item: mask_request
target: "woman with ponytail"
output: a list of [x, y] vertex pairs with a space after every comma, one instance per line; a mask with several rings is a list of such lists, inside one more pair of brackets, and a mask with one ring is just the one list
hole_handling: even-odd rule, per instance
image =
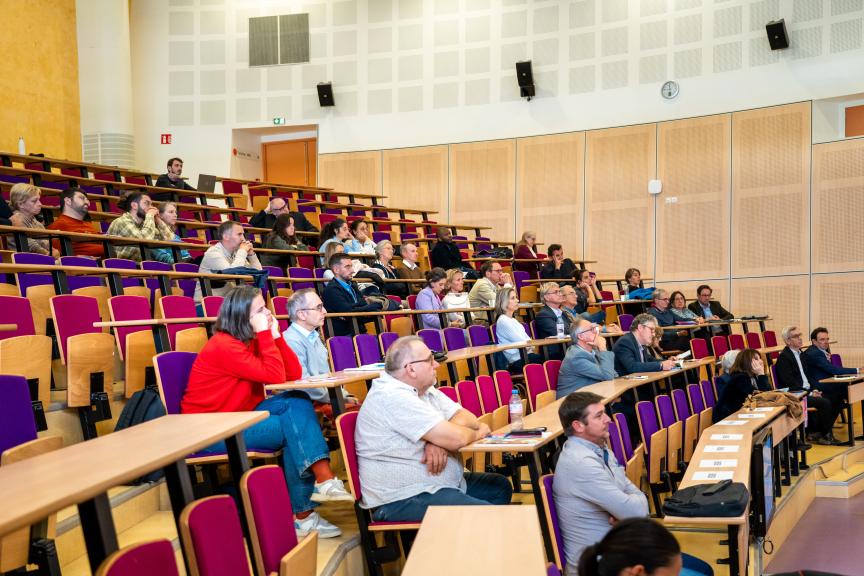
[[683, 568], [680, 547], [674, 536], [662, 525], [648, 518], [631, 518], [617, 522], [599, 543], [585, 548], [578, 563], [578, 576], [677, 576]]

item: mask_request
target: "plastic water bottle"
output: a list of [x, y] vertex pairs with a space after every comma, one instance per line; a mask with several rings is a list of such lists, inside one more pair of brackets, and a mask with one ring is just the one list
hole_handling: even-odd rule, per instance
[[558, 319], [556, 323], [556, 334], [558, 339], [564, 338], [565, 334], [563, 318], [558, 318]]
[[18, 154], [21, 155], [26, 155], [26, 151], [25, 142], [23, 136], [20, 136], [18, 140]]
[[511, 398], [509, 402], [509, 410], [511, 429], [514, 430], [521, 430], [523, 427], [523, 407], [521, 398], [517, 389], [513, 387]]

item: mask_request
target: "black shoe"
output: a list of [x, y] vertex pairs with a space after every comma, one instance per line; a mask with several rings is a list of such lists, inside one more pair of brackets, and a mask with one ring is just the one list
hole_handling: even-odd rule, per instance
[[810, 441], [819, 445], [823, 445], [828, 446], [833, 445], [832, 440], [828, 436], [818, 435], [814, 435], [815, 437]]
[[800, 443], [797, 445], [797, 449], [802, 452], [809, 450], [812, 448], [812, 444], [808, 443]]
[[838, 440], [834, 437], [832, 433], [828, 433], [823, 437], [830, 442], [830, 445], [836, 446], [840, 446], [844, 444], [845, 443]]

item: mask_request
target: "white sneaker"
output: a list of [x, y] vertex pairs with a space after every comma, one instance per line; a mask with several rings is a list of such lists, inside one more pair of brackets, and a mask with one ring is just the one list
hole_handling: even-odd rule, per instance
[[339, 537], [342, 533], [341, 529], [326, 520], [316, 512], [312, 512], [310, 515], [303, 519], [295, 519], [295, 529], [298, 537], [303, 538], [312, 531], [317, 531], [318, 537], [323, 539]]
[[335, 477], [322, 483], [315, 483], [314, 490], [311, 496], [311, 500], [315, 502], [340, 501], [354, 502], [354, 498], [352, 494], [347, 491], [343, 483], [340, 479]]

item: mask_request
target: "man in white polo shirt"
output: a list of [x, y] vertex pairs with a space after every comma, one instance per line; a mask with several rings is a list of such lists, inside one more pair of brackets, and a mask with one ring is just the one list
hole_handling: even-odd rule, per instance
[[513, 488], [503, 475], [483, 473], [465, 473], [458, 454], [459, 449], [489, 434], [489, 428], [435, 388], [437, 363], [428, 347], [416, 335], [399, 338], [389, 349], [385, 361], [385, 373], [374, 382], [360, 410], [355, 434], [360, 480], [363, 492], [362, 507], [373, 509], [373, 518], [377, 521], [420, 521], [429, 505], [474, 505], [509, 504]]

